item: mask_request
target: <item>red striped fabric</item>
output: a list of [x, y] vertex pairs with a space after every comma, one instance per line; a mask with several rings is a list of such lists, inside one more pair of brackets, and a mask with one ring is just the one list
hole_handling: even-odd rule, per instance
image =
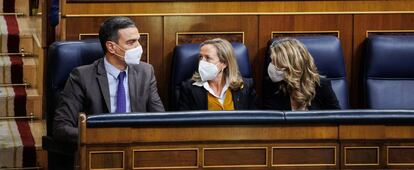
[[11, 82], [14, 84], [23, 83], [23, 62], [21, 56], [10, 56], [11, 66]]
[[19, 132], [23, 146], [23, 167], [35, 167], [36, 165], [36, 153], [35, 142], [31, 132], [29, 124], [27, 120], [18, 119], [16, 122]]
[[[20, 39], [19, 32], [19, 28], [16, 16], [5, 16], [4, 15], [7, 26], [8, 34], [7, 45], [9, 54], [10, 53], [18, 53], [19, 51]], [[19, 87], [15, 86], [13, 87], [15, 95], [14, 100], [14, 112], [15, 116], [26, 116], [27, 114], [26, 107], [27, 95], [25, 89], [25, 87]], [[21, 57], [22, 56], [10, 56], [11, 66], [11, 82], [14, 83], [23, 83], [23, 61]]]
[[14, 110], [15, 116], [27, 116], [27, 112], [26, 107], [27, 96], [26, 92], [25, 87], [21, 86], [14, 86], [13, 89], [15, 94], [14, 99]]
[[[23, 167], [36, 167], [36, 153], [35, 142], [32, 134], [30, 129], [29, 122], [26, 120], [17, 119], [15, 120], [19, 133], [23, 146]], [[20, 37], [20, 33], [18, 24], [16, 16], [3, 16], [6, 22], [8, 34], [7, 37], [7, 51], [3, 52], [15, 53], [19, 53]], [[15, 116], [26, 116], [26, 104], [27, 96], [26, 92], [25, 87], [19, 87], [15, 86], [13, 89], [15, 94], [14, 99], [14, 110]], [[10, 70], [12, 83], [23, 83], [23, 62], [21, 56], [10, 56], [11, 65]], [[15, 12], [15, 0], [4, 0], [2, 12], [11, 13]]]
[[[8, 33], [8, 38], [7, 42], [8, 52], [11, 53], [18, 53], [19, 51], [20, 38], [19, 35], [19, 29], [17, 20], [16, 16], [4, 16], [5, 21], [6, 21]], [[9, 0], [4, 1], [5, 2]]]

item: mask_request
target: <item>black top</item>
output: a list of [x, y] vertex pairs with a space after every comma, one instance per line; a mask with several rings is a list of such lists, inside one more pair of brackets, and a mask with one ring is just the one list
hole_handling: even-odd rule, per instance
[[[274, 83], [267, 79], [266, 78], [263, 93], [263, 109], [280, 110], [291, 110], [290, 95], [283, 92], [279, 87], [283, 82]], [[334, 92], [331, 85], [331, 80], [321, 77], [320, 80], [320, 85], [316, 85], [316, 93], [314, 98], [311, 102], [311, 106], [308, 106], [308, 110], [327, 110], [340, 109], [338, 101]]]
[[[187, 80], [181, 84], [180, 90], [180, 94], [178, 104], [178, 110], [182, 111], [195, 110], [208, 110], [207, 96], [208, 92], [205, 88], [193, 85], [194, 81], [192, 80]], [[244, 83], [243, 88], [236, 91], [231, 90], [235, 110], [247, 110], [256, 108], [256, 94], [253, 85], [253, 80], [250, 78], [243, 78]]]

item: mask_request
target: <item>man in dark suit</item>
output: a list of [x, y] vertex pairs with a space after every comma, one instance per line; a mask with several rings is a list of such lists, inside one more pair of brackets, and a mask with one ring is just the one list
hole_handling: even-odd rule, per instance
[[140, 61], [142, 52], [142, 48], [139, 42], [140, 35], [138, 30], [133, 21], [126, 17], [111, 17], [104, 22], [100, 27], [99, 36], [100, 41], [106, 57], [96, 60], [93, 64], [78, 67], [72, 71], [61, 94], [60, 100], [55, 113], [54, 122], [53, 137], [58, 141], [76, 144], [78, 140], [78, 117], [80, 112], [84, 112], [87, 114], [136, 112], [163, 112], [164, 108], [157, 91], [156, 81], [153, 68], [151, 65]]

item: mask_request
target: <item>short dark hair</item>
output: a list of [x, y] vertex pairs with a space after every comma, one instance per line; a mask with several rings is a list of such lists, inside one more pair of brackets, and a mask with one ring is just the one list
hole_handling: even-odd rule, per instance
[[119, 39], [118, 30], [126, 28], [135, 27], [136, 27], [135, 23], [129, 18], [127, 17], [111, 17], [107, 19], [101, 24], [99, 32], [99, 39], [104, 52], [107, 52], [106, 43], [107, 41], [111, 41], [118, 42]]

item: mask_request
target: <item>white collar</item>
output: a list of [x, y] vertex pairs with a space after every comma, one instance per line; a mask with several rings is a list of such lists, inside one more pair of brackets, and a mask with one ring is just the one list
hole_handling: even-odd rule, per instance
[[[105, 55], [104, 59], [104, 63], [105, 69], [108, 74], [112, 76], [113, 76], [116, 80], [118, 76], [122, 70], [120, 70], [110, 63], [109, 62], [106, 57]], [[128, 74], [128, 66], [126, 66], [126, 69], [124, 70], [126, 73], [126, 77]]]
[[203, 87], [211, 94], [215, 97], [220, 99], [224, 99], [225, 95], [226, 92], [229, 87], [230, 82], [229, 84], [228, 78], [226, 78], [226, 83], [223, 88], [220, 95], [221, 96], [217, 96], [214, 92], [214, 91], [209, 85], [207, 81], [196, 81], [191, 85], [200, 86], [198, 87]]

